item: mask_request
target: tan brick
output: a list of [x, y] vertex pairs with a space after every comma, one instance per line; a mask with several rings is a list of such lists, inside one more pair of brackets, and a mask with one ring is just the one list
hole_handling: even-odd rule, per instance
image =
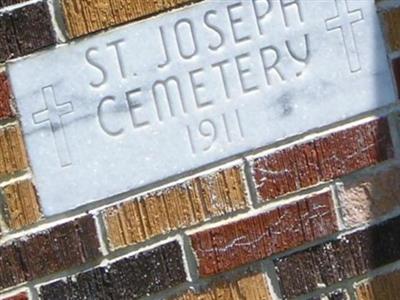
[[386, 170], [378, 172], [372, 175], [367, 176], [357, 180], [348, 180], [338, 185], [338, 196], [340, 205], [340, 209], [345, 226], [350, 228], [365, 223], [389, 213], [399, 206], [400, 184], [400, 167], [394, 166]]
[[69, 37], [73, 38], [121, 24], [158, 13], [169, 9], [200, 0], [145, 0], [115, 0], [111, 1], [105, 0], [62, 0], [61, 4]]
[[38, 221], [42, 216], [33, 184], [30, 180], [25, 180], [21, 181], [18, 181], [11, 184], [7, 185], [3, 188], [4, 200], [5, 221], [10, 229], [17, 230], [34, 223]]
[[355, 288], [356, 300], [376, 300], [380, 299], [389, 300], [396, 300], [400, 299], [399, 292], [398, 290], [400, 285], [400, 272], [395, 272], [379, 276], [369, 281], [360, 284], [356, 284]]
[[223, 300], [268, 300], [272, 299], [269, 291], [267, 282], [262, 274], [257, 274], [246, 277], [233, 282], [226, 282], [220, 283], [214, 286], [203, 292], [199, 292], [189, 291], [182, 295], [178, 297], [171, 298], [170, 300]]
[[243, 170], [239, 165], [234, 167], [219, 171], [210, 175], [196, 177], [185, 182], [144, 196], [138, 197], [106, 209], [102, 213], [107, 229], [108, 238], [112, 248], [117, 248], [138, 243], [158, 235], [197, 224], [211, 218], [242, 209], [247, 206], [246, 196], [246, 190], [243, 177]]
[[391, 50], [396, 51], [400, 50], [400, 7], [398, 8], [383, 12], [383, 16], [388, 42], [391, 49]]
[[20, 128], [17, 124], [0, 129], [0, 176], [10, 175], [18, 171], [28, 168], [28, 162]]

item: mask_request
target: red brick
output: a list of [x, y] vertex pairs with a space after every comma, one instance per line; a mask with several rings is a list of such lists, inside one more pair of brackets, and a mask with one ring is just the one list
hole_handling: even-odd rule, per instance
[[34, 52], [42, 48], [52, 45], [56, 43], [56, 39], [52, 24], [51, 17], [47, 3], [45, 1], [41, 1], [28, 5], [0, 14], [0, 46], [0, 62], [3, 62], [9, 59], [29, 54]]
[[267, 201], [297, 190], [315, 185], [320, 182], [331, 180], [358, 170], [384, 161], [393, 157], [393, 149], [387, 119], [382, 118], [368, 123], [330, 134], [324, 137], [305, 143], [292, 146], [253, 160], [252, 165], [253, 178], [261, 201]]
[[309, 197], [262, 214], [232, 223], [215, 228], [193, 234], [191, 238], [192, 245], [198, 260], [200, 275], [204, 277], [227, 271], [243, 265], [301, 245], [328, 235], [337, 231], [337, 223], [332, 201], [331, 194], [327, 192]]
[[5, 298], [3, 299], [2, 297], [2, 300], [29, 300], [28, 294], [25, 292], [17, 294], [16, 295]]
[[394, 262], [400, 260], [400, 246], [399, 242], [400, 236], [400, 217], [396, 217], [377, 225], [345, 235], [336, 240], [324, 243], [307, 249], [275, 260], [275, 266], [279, 280], [282, 293], [284, 299], [289, 299], [312, 292], [323, 286], [329, 286], [350, 278], [366, 274], [370, 271]]
[[0, 72], [0, 120], [6, 119], [14, 116], [14, 113], [11, 107], [11, 96], [9, 83], [5, 73], [4, 72]]
[[0, 289], [6, 288], [44, 276], [65, 270], [72, 267], [78, 266], [90, 260], [100, 256], [99, 246], [94, 219], [90, 216], [85, 216], [67, 223], [62, 224], [35, 234], [29, 235], [20, 239], [12, 241], [7, 244], [0, 247]]

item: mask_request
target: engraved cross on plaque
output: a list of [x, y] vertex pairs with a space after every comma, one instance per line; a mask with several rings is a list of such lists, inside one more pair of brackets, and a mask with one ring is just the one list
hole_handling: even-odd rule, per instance
[[361, 9], [351, 11], [349, 10], [347, 0], [335, 0], [337, 14], [336, 16], [326, 20], [326, 25], [327, 31], [340, 30], [342, 35], [350, 70], [353, 73], [361, 70], [361, 66], [356, 42], [355, 37], [353, 30], [353, 24], [359, 22], [363, 20], [363, 14]]
[[46, 108], [32, 115], [34, 123], [39, 124], [49, 122], [52, 130], [57, 151], [61, 166], [64, 167], [71, 165], [72, 163], [68, 146], [65, 135], [62, 117], [73, 112], [73, 106], [71, 102], [60, 104], [56, 102], [55, 94], [52, 86], [48, 86], [43, 88], [42, 89], [42, 94], [45, 104]]

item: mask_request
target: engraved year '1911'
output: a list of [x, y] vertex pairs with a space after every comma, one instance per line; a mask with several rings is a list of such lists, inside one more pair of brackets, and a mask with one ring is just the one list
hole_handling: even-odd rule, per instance
[[244, 139], [243, 127], [239, 111], [237, 109], [232, 112], [225, 112], [221, 115], [211, 118], [204, 119], [192, 126], [188, 125], [186, 128], [189, 142], [192, 153], [195, 154], [212, 150], [213, 146], [219, 142], [231, 144], [236, 141], [240, 141]]

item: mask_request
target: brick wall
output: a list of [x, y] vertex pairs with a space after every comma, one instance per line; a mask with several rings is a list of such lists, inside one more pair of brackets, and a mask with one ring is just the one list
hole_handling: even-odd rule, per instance
[[[54, 0], [50, 1], [0, 0], [0, 263], [0, 299], [7, 299], [172, 299], [182, 300], [209, 299], [358, 299], [399, 299], [398, 287], [400, 280], [400, 109], [398, 103], [270, 145], [228, 160], [218, 165], [205, 166], [174, 179], [157, 183], [147, 189], [118, 196], [52, 217], [44, 217], [24, 144], [24, 140], [7, 73], [7, 65], [15, 59], [47, 50], [122, 24], [146, 19], [186, 5], [198, 5], [192, 0], [148, 1], [131, 0], [101, 1]], [[376, 3], [386, 41], [388, 60], [391, 64], [394, 83], [400, 96], [400, 5], [398, 1], [383, 0]]]

